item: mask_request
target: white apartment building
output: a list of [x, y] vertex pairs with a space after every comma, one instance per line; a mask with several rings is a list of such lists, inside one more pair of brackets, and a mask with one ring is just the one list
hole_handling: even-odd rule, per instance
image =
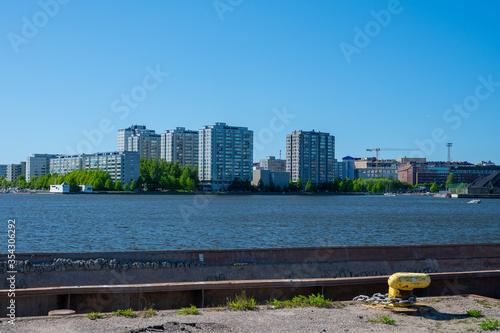
[[134, 151], [139, 153], [141, 157], [144, 157], [148, 159], [160, 159], [160, 150], [161, 138], [159, 134], [156, 134], [154, 130], [146, 129], [146, 125], [132, 125], [131, 127], [124, 129], [118, 129], [118, 152], [130, 151]]
[[335, 137], [327, 133], [314, 131], [294, 131], [291, 135], [287, 135], [286, 142], [286, 171], [290, 172], [292, 181], [295, 182], [300, 178], [304, 185], [309, 180], [316, 184], [333, 181], [334, 177], [335, 143]]
[[60, 155], [54, 154], [34, 154], [26, 158], [26, 181], [30, 181], [33, 176], [40, 177], [50, 173], [50, 159]]
[[253, 132], [246, 127], [235, 127], [229, 126], [224, 123], [217, 123], [214, 125], [204, 126], [199, 132], [199, 154], [198, 171], [200, 183], [203, 189], [220, 190], [229, 186], [236, 177], [244, 181], [252, 181], [253, 152]]
[[198, 152], [199, 148], [198, 131], [187, 130], [183, 127], [178, 127], [174, 130], [167, 130], [161, 134], [161, 141], [160, 158], [163, 160], [174, 163], [178, 161], [180, 166], [182, 167], [190, 165], [192, 167], [198, 166]]
[[26, 174], [26, 162], [20, 162], [20, 164], [9, 164], [7, 165], [6, 176], [6, 180], [10, 182], [14, 181], [16, 178], [22, 174]]
[[63, 175], [75, 170], [102, 170], [108, 172], [115, 183], [119, 179], [123, 184], [127, 183], [130, 184], [133, 180], [137, 180], [140, 175], [140, 157], [138, 152], [125, 151], [127, 152], [108, 152], [91, 154], [69, 155], [63, 155], [50, 159], [50, 173], [55, 173]]

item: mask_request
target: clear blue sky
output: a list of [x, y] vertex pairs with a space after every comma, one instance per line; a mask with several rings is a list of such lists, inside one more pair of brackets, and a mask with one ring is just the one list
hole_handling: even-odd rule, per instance
[[[285, 136], [294, 130], [316, 130], [336, 135], [336, 158], [372, 156], [365, 148], [418, 148], [418, 143], [424, 147], [424, 156], [431, 160], [447, 160], [446, 142], [453, 142], [452, 159], [476, 162], [490, 159], [500, 165], [500, 3], [496, 1], [399, 1], [291, 1], [238, 0], [204, 1], [72, 1], [54, 6], [55, 0], [29, 1], [2, 1], [0, 8], [0, 106], [2, 118], [0, 164], [17, 163], [33, 153], [67, 153], [72, 150], [113, 151], [117, 149], [117, 129], [143, 123], [158, 133], [181, 126], [196, 130], [205, 125], [221, 122], [254, 130], [255, 146], [254, 160], [285, 152]], [[408, 157], [412, 152], [382, 152], [380, 158]], [[137, 100], [128, 106], [121, 97], [132, 92]], [[294, 118], [276, 118], [275, 112], [284, 110]], [[155, 82], [148, 72], [157, 70], [164, 73]], [[101, 122], [114, 130], [105, 134], [99, 127]], [[89, 143], [83, 131], [90, 131], [93, 143]]]

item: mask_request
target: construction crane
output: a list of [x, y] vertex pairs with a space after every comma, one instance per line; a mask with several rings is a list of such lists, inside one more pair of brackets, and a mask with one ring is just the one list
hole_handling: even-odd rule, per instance
[[375, 148], [371, 149], [365, 149], [368, 151], [375, 151], [376, 153], [376, 178], [378, 178], [379, 174], [378, 168], [378, 164], [379, 158], [378, 159], [379, 153], [379, 151], [418, 151], [421, 149], [416, 149], [398, 148]]

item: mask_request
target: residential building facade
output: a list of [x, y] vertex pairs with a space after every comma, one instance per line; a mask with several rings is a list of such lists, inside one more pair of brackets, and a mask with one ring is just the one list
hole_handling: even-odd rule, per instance
[[26, 174], [26, 162], [20, 162], [20, 164], [8, 164], [6, 169], [6, 180], [10, 182], [14, 181], [17, 177], [23, 174]]
[[60, 155], [54, 154], [34, 154], [26, 158], [26, 181], [30, 181], [33, 176], [39, 177], [50, 173], [50, 159], [55, 158]]
[[335, 176], [336, 176], [340, 179], [346, 179], [348, 176], [351, 180], [355, 178], [355, 158], [354, 158], [350, 156], [342, 157], [342, 161], [339, 161], [335, 160]]
[[275, 156], [268, 156], [264, 159], [260, 160], [259, 165], [261, 167], [265, 170], [268, 170], [274, 172], [286, 172], [286, 160], [276, 159]]
[[156, 131], [147, 129], [145, 125], [132, 125], [131, 127], [124, 129], [118, 129], [118, 152], [131, 151], [138, 152], [140, 156], [149, 159], [159, 159], [160, 157], [161, 135], [154, 133]]
[[122, 184], [128, 183], [129, 184], [134, 180], [138, 179], [140, 175], [140, 157], [138, 152], [125, 151], [127, 152], [108, 152], [91, 154], [69, 155], [63, 155], [50, 159], [50, 173], [55, 173], [63, 175], [75, 170], [100, 170], [108, 172], [114, 182], [120, 180]]
[[174, 163], [178, 161], [180, 166], [184, 167], [189, 165], [194, 168], [194, 167], [198, 166], [198, 152], [199, 148], [198, 131], [187, 130], [183, 127], [178, 127], [174, 130], [167, 130], [161, 134], [161, 139], [160, 158], [165, 161]]
[[291, 179], [294, 183], [300, 178], [304, 184], [310, 181], [316, 184], [333, 181], [334, 177], [335, 143], [335, 137], [328, 133], [318, 132], [314, 131], [296, 131], [286, 137], [286, 171], [290, 172]]
[[345, 171], [345, 166], [342, 162], [335, 159], [334, 162], [334, 177], [341, 179], [343, 178]]
[[5, 177], [6, 177], [7, 173], [7, 165], [0, 165], [0, 178]]
[[229, 186], [236, 177], [243, 181], [252, 181], [253, 152], [253, 132], [246, 127], [237, 127], [229, 126], [224, 123], [217, 123], [214, 125], [204, 126], [199, 132], [199, 148], [198, 171], [200, 183], [203, 189], [220, 190]]

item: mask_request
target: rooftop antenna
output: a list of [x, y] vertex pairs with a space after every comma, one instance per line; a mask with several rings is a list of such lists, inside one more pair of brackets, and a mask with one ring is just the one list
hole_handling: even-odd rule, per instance
[[279, 158], [281, 161], [281, 150], [279, 150]]

